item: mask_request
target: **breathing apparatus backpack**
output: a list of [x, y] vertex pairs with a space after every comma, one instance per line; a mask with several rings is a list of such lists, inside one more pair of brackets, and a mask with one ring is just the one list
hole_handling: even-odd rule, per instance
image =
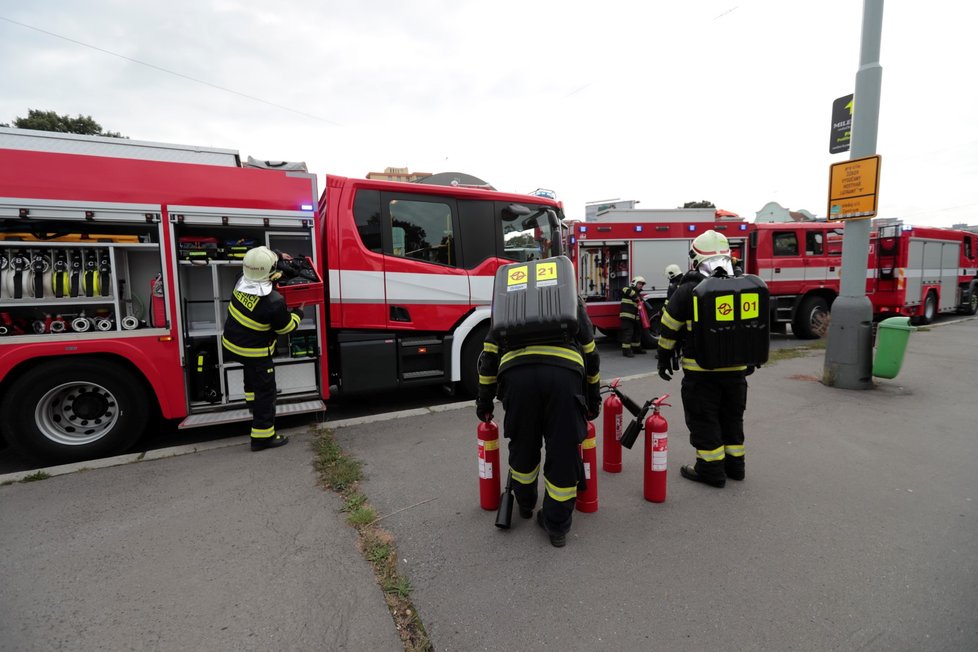
[[510, 349], [545, 343], [571, 343], [578, 332], [578, 304], [574, 271], [571, 261], [564, 255], [544, 259], [503, 265], [496, 272], [494, 283], [491, 330], [497, 341]]
[[706, 370], [743, 365], [759, 365], [767, 363], [770, 343], [769, 322], [769, 291], [763, 280], [753, 274], [732, 277], [716, 276], [702, 280], [693, 290], [693, 316], [692, 337], [698, 365]]

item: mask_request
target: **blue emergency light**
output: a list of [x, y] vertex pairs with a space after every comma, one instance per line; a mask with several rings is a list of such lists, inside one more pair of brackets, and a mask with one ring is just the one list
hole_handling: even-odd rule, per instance
[[309, 204], [302, 204], [300, 208], [304, 211], [309, 211], [313, 210], [313, 205]]
[[641, 225], [636, 225], [635, 227], [635, 231], [638, 232], [642, 232], [643, 230], [643, 226]]

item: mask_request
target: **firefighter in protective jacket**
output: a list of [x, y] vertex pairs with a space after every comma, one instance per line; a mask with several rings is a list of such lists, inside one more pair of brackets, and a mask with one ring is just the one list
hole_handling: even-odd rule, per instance
[[541, 459], [541, 445], [545, 445], [546, 453], [543, 469], [545, 495], [537, 519], [555, 547], [563, 546], [570, 528], [579, 484], [584, 478], [584, 469], [577, 449], [587, 435], [586, 420], [597, 418], [600, 408], [599, 356], [595, 346], [592, 326], [582, 302], [578, 299], [578, 332], [573, 342], [557, 339], [553, 342], [510, 349], [495, 340], [491, 331], [486, 338], [478, 366], [480, 386], [477, 402], [477, 417], [485, 422], [492, 419], [494, 397], [499, 396], [505, 409], [504, 436], [510, 441], [508, 458], [513, 480], [513, 490], [521, 518], [532, 518], [538, 495], [537, 488]]
[[637, 276], [632, 279], [631, 285], [623, 288], [621, 292], [620, 316], [620, 339], [623, 356], [632, 358], [634, 354], [646, 354], [641, 344], [642, 324], [638, 305], [641, 300], [641, 292], [645, 284], [645, 279], [641, 276]]
[[304, 314], [300, 308], [289, 310], [282, 295], [274, 289], [273, 282], [277, 277], [276, 267], [278, 260], [277, 254], [266, 247], [262, 246], [247, 251], [243, 259], [243, 274], [233, 290], [222, 337], [225, 358], [242, 363], [245, 398], [252, 412], [251, 451], [257, 451], [286, 444], [289, 438], [277, 434], [274, 427], [276, 394], [274, 366], [272, 360], [278, 336], [295, 330]]
[[748, 367], [743, 365], [712, 369], [706, 369], [697, 364], [697, 354], [688, 325], [694, 324], [694, 288], [708, 276], [733, 275], [732, 256], [726, 236], [710, 229], [694, 239], [690, 253], [693, 268], [686, 273], [662, 312], [660, 337], [658, 341], [658, 370], [661, 377], [668, 381], [679, 366], [679, 350], [684, 374], [681, 389], [685, 420], [690, 433], [690, 442], [696, 451], [696, 465], [680, 467], [681, 475], [685, 478], [719, 488], [725, 485], [726, 479], [743, 480], [745, 476], [743, 415], [746, 407]]

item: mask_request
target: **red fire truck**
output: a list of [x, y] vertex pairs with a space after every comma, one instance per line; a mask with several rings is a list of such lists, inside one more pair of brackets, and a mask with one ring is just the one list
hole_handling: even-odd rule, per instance
[[[568, 251], [578, 267], [579, 292], [586, 298], [590, 316], [600, 330], [608, 335], [617, 332], [620, 291], [634, 275], [643, 275], [647, 281], [644, 303], [653, 316], [661, 307], [667, 290], [664, 266], [674, 263], [686, 269], [691, 239], [711, 228], [726, 234], [743, 271], [760, 276], [771, 290], [771, 330], [785, 332], [789, 324], [795, 337], [808, 340], [826, 334], [830, 308], [840, 289], [843, 224], [821, 222], [747, 223], [742, 220], [697, 209], [678, 209], [666, 211], [623, 211], [599, 221], [573, 223], [568, 234]], [[938, 312], [974, 314], [978, 303], [976, 284], [976, 233], [958, 230], [908, 226], [881, 220], [878, 233], [874, 230], [870, 243], [866, 289], [877, 316], [909, 315], [918, 323], [929, 323]], [[656, 325], [653, 319], [647, 345], [655, 337]]]
[[[620, 292], [636, 274], [647, 279], [643, 294], [647, 313], [653, 317], [665, 302], [668, 285], [664, 272], [666, 265], [677, 264], [685, 271], [688, 267], [691, 242], [698, 235], [709, 229], [715, 229], [727, 235], [735, 254], [742, 262], [747, 254], [746, 244], [750, 225], [735, 215], [710, 209], [654, 209], [650, 210], [614, 209], [602, 214], [594, 221], [571, 223], [567, 234], [568, 252], [577, 269], [579, 294], [585, 299], [589, 315], [596, 328], [606, 335], [613, 335], [619, 328]], [[652, 335], [646, 337], [645, 345], [649, 347], [657, 329], [654, 318], [651, 325]]]
[[309, 260], [323, 281], [281, 290], [291, 304], [306, 303], [300, 329], [280, 339], [275, 356], [279, 414], [319, 411], [332, 395], [381, 392], [429, 384], [452, 385], [473, 394], [477, 386], [476, 362], [488, 324], [494, 271], [505, 262], [560, 254], [561, 205], [553, 199], [470, 188], [401, 183], [328, 176], [320, 198], [315, 176], [304, 172], [244, 167], [236, 151], [0, 128], [0, 429], [9, 443], [26, 454], [49, 461], [81, 460], [123, 451], [134, 444], [151, 418], [180, 419], [181, 428], [248, 420], [240, 365], [223, 359], [220, 337], [230, 293], [239, 274], [243, 251], [259, 243]]
[[910, 315], [917, 324], [928, 324], [939, 313], [956, 313], [974, 315], [978, 310], [978, 252], [976, 246], [978, 235], [972, 232], [945, 228], [909, 226], [897, 221], [881, 222], [877, 225], [878, 231], [870, 258], [870, 277], [867, 289], [874, 306], [874, 312], [881, 315]]

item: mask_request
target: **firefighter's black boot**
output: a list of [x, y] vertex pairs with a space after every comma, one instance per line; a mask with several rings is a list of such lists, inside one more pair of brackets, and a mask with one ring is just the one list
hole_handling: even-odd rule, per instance
[[744, 457], [733, 457], [728, 455], [725, 459], [725, 474], [728, 480], [743, 481], [745, 478], [745, 464]]
[[[716, 488], [722, 488], [725, 486], [726, 478], [723, 474], [722, 467], [719, 467], [720, 475], [702, 470], [690, 465], [683, 465], [680, 469], [680, 474], [685, 478], [695, 482], [703, 483]], [[701, 466], [698, 462], [696, 466]]]
[[566, 536], [564, 533], [554, 532], [549, 529], [546, 523], [542, 510], [537, 512], [537, 522], [542, 529], [548, 534], [552, 546], [557, 547], [564, 547], [566, 544]]
[[622, 352], [624, 357], [630, 357], [628, 358], [634, 357], [634, 352], [630, 349], [623, 349]]
[[257, 452], [269, 448], [273, 448], [282, 446], [288, 443], [289, 437], [276, 434], [272, 437], [266, 438], [251, 438], [251, 451]]

